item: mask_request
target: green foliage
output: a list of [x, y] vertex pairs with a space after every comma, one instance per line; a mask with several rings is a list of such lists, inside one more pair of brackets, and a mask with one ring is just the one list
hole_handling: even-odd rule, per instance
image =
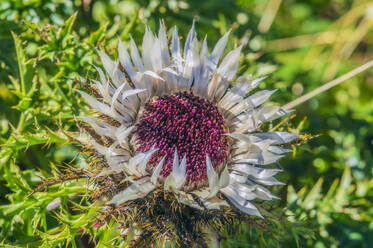
[[[4, 0], [0, 4], [0, 244], [24, 247], [84, 247], [88, 237], [95, 237], [98, 247], [110, 247], [114, 244], [127, 245], [118, 234], [117, 223], [110, 223], [100, 228], [93, 227], [99, 208], [86, 198], [85, 180], [72, 180], [49, 187], [47, 191], [32, 192], [41, 182], [41, 177], [50, 178], [71, 167], [84, 168], [87, 163], [71, 139], [76, 133], [75, 117], [89, 111], [74, 90], [79, 87], [80, 77], [97, 78], [91, 65], [100, 64], [95, 49], [99, 48], [114, 56], [118, 37], [125, 41], [132, 35], [136, 42], [141, 42], [145, 24], [155, 29], [162, 17], [169, 28], [177, 24], [183, 37], [196, 17], [199, 37], [207, 33], [210, 47], [227, 30], [232, 29], [229, 49], [240, 43], [246, 44], [243, 52], [241, 74], [250, 73], [257, 75], [272, 74], [261, 87], [279, 89], [273, 100], [284, 104], [371, 59], [373, 38], [372, 25], [372, 2], [363, 0], [319, 1], [234, 0], [181, 1], [177, 0], [157, 1], [116, 0], [112, 1], [75, 1], [41, 0], [24, 1]], [[241, 225], [239, 230], [232, 230], [229, 240], [222, 240], [221, 246], [229, 247], [373, 247], [373, 191], [372, 168], [373, 160], [372, 75], [371, 71], [346, 82], [298, 107], [296, 117], [291, 120], [297, 127], [282, 123], [281, 127], [321, 136], [313, 139], [306, 144], [294, 147], [294, 157], [280, 161], [285, 171], [280, 177], [289, 186], [278, 189], [281, 195], [274, 211], [268, 213], [268, 222], [261, 226]], [[285, 217], [278, 207], [286, 209]]]
[[372, 192], [373, 186], [373, 179], [365, 180], [352, 183], [351, 167], [345, 167], [341, 180], [335, 179], [325, 194], [322, 193], [323, 178], [320, 178], [310, 190], [305, 187], [300, 190], [296, 193], [293, 187], [289, 185], [287, 199], [289, 205], [288, 214], [290, 214], [292, 219], [306, 219], [318, 223], [318, 238], [315, 247], [335, 247], [343, 244], [344, 247], [356, 247], [363, 243], [368, 245], [372, 243], [372, 229], [371, 224], [373, 220], [371, 206], [371, 202], [366, 197], [367, 192]]

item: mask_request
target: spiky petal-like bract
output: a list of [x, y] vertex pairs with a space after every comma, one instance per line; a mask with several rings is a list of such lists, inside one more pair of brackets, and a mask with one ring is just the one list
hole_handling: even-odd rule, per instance
[[[159, 225], [174, 217], [165, 217], [168, 206], [173, 214], [187, 210], [195, 216], [190, 218], [206, 221], [206, 214], [224, 212], [222, 219], [234, 211], [239, 213], [263, 217], [254, 203], [255, 199], [270, 200], [275, 198], [265, 186], [282, 184], [273, 177], [281, 170], [266, 168], [289, 151], [282, 146], [298, 137], [286, 132], [262, 132], [261, 127], [263, 123], [273, 120], [287, 113], [278, 106], [261, 106], [275, 91], [264, 90], [248, 95], [264, 78], [254, 80], [248, 75], [239, 77], [233, 82], [238, 69], [241, 47], [232, 50], [220, 61], [228, 39], [228, 33], [219, 40], [209, 56], [206, 39], [200, 45], [193, 25], [188, 35], [182, 53], [177, 27], [174, 28], [170, 49], [165, 29], [162, 24], [156, 36], [147, 28], [142, 45], [142, 57], [135, 43], [131, 39], [129, 52], [120, 40], [118, 46], [119, 62], [114, 62], [104, 52], [99, 52], [106, 74], [98, 67], [99, 81], [93, 80], [96, 91], [95, 96], [79, 91], [88, 104], [99, 113], [99, 117], [84, 116], [79, 118], [91, 126], [91, 138], [84, 141], [93, 147], [103, 160], [102, 170], [93, 181], [97, 188], [111, 188], [110, 194], [98, 194], [99, 197], [109, 197], [108, 204], [114, 208], [127, 212], [136, 207], [151, 206], [156, 213], [146, 213], [151, 217], [137, 220]], [[160, 203], [163, 196], [164, 202]]]

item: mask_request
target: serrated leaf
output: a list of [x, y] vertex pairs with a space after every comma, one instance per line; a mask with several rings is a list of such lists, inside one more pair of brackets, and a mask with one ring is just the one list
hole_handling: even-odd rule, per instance
[[23, 45], [21, 39], [13, 32], [11, 32], [12, 34], [16, 50], [18, 66], [19, 70], [20, 83], [18, 84], [14, 84], [16, 90], [20, 92], [24, 95], [25, 95], [29, 92], [33, 85], [32, 81], [33, 75], [33, 71], [31, 65], [27, 61], [24, 50], [23, 49]]
[[59, 30], [58, 29], [57, 38], [58, 40], [61, 39], [65, 38], [68, 34], [70, 34], [74, 23], [76, 19], [77, 15], [78, 12], [75, 12], [72, 16], [68, 18]]
[[103, 24], [105, 25], [100, 26], [100, 28], [91, 34], [88, 40], [88, 43], [93, 46], [97, 46], [97, 43], [101, 41], [105, 37], [104, 32], [105, 32], [108, 25], [108, 23]]
[[27, 21], [23, 21], [23, 25], [24, 23], [25, 25], [33, 30], [37, 30], [38, 29], [38, 25], [35, 23]]
[[338, 209], [338, 207], [341, 207], [348, 201], [347, 194], [348, 196], [347, 191], [351, 184], [351, 170], [349, 166], [346, 166], [343, 174], [342, 177], [340, 184], [336, 193], [335, 201], [335, 205]]
[[321, 187], [323, 183], [323, 178], [320, 178], [316, 183], [311, 190], [307, 195], [303, 202], [302, 201], [302, 206], [306, 209], [310, 209], [314, 207], [316, 200], [319, 199], [320, 194], [321, 190]]

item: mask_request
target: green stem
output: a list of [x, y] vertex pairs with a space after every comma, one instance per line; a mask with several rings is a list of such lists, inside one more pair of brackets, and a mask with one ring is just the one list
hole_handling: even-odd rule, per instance
[[18, 123], [17, 130], [17, 132], [21, 132], [23, 129], [23, 128], [25, 121], [26, 116], [23, 111], [22, 113], [21, 111], [20, 119]]

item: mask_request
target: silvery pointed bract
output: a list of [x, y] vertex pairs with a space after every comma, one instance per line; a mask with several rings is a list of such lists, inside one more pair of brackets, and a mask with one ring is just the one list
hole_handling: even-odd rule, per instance
[[209, 55], [206, 39], [202, 42], [198, 41], [193, 23], [182, 50], [177, 28], [174, 28], [170, 45], [163, 24], [159, 30], [158, 35], [153, 34], [147, 27], [140, 50], [131, 37], [130, 45], [119, 42], [118, 46], [119, 62], [114, 62], [103, 52], [99, 52], [106, 74], [98, 67], [100, 81], [92, 80], [100, 99], [79, 90], [79, 92], [89, 105], [102, 115], [98, 117], [81, 116], [80, 119], [90, 125], [96, 134], [108, 138], [109, 144], [98, 143], [93, 137], [87, 141], [104, 159], [107, 165], [101, 176], [110, 173], [124, 173], [128, 186], [110, 198], [108, 204], [120, 205], [145, 197], [156, 189], [174, 193], [180, 203], [196, 209], [214, 209], [235, 208], [249, 215], [263, 216], [254, 204], [255, 199], [268, 200], [276, 198], [264, 187], [281, 184], [274, 176], [281, 170], [267, 168], [268, 164], [273, 164], [289, 151], [281, 146], [294, 140], [298, 136], [285, 132], [262, 132], [259, 128], [262, 124], [282, 116], [288, 112], [276, 106], [260, 106], [276, 91], [264, 90], [248, 95], [264, 78], [253, 79], [246, 75], [236, 78], [242, 46], [229, 52], [222, 58], [229, 34], [225, 34], [217, 43]]

